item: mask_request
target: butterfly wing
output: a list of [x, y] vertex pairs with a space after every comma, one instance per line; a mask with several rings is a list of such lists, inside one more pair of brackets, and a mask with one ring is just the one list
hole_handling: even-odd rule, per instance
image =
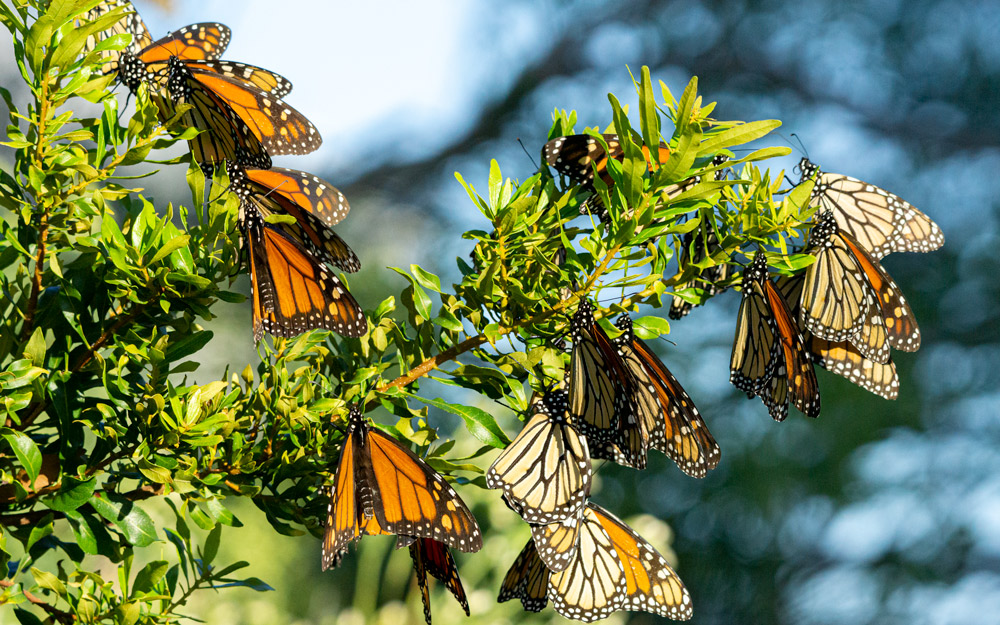
[[760, 393], [782, 365], [776, 325], [762, 284], [767, 281], [767, 263], [763, 254], [758, 253], [743, 274], [743, 294], [738, 313], [736, 332], [731, 355], [730, 382], [751, 397]]
[[367, 330], [367, 322], [359, 305], [336, 276], [329, 272], [299, 244], [278, 229], [266, 224], [255, 208], [251, 205], [241, 208], [245, 216], [242, 228], [249, 250], [255, 340], [259, 341], [264, 331], [278, 337], [292, 337], [314, 328], [330, 329], [344, 336], [355, 337], [363, 335]]
[[538, 554], [533, 540], [529, 540], [508, 571], [501, 585], [498, 602], [504, 602], [516, 598], [520, 599], [524, 610], [532, 612], [539, 612], [548, 604], [547, 593], [550, 572], [545, 566]]
[[220, 100], [228, 105], [247, 125], [270, 155], [305, 154], [313, 152], [322, 144], [322, 138], [315, 126], [302, 114], [279, 99], [270, 95], [251, 85], [226, 75], [203, 70], [197, 63], [189, 63], [188, 67], [194, 79], [205, 89], [210, 91]]
[[566, 393], [556, 391], [545, 399], [532, 404], [532, 416], [515, 439], [498, 457], [486, 474], [488, 488], [502, 488], [507, 498], [527, 522], [537, 524], [549, 523], [577, 516], [590, 493], [591, 465], [587, 442], [566, 419]]
[[349, 544], [363, 535], [376, 535], [385, 534], [374, 513], [379, 506], [379, 493], [372, 488], [371, 468], [365, 450], [365, 440], [367, 432], [360, 409], [352, 407], [348, 417], [349, 426], [343, 443], [331, 492], [322, 551], [322, 570], [338, 566]]
[[611, 513], [592, 503], [591, 510], [612, 544], [624, 572], [625, 586], [622, 608], [628, 610], [640, 610], [677, 620], [690, 619], [693, 613], [690, 595], [680, 579], [663, 556], [656, 551], [649, 543]]
[[[631, 370], [636, 371], [636, 380], [642, 382], [637, 373], [640, 368], [656, 401], [655, 417], [648, 420], [649, 446], [660, 451], [669, 457], [686, 473], [694, 477], [703, 477], [707, 471], [716, 467], [721, 456], [721, 451], [689, 395], [663, 363], [643, 341], [634, 337], [631, 320], [627, 315], [622, 315], [617, 325], [624, 330], [620, 337], [625, 361]], [[647, 399], [640, 403], [645, 406], [650, 405]]]
[[113, 36], [126, 34], [131, 36], [131, 41], [122, 51], [106, 50], [100, 53], [104, 63], [101, 70], [106, 74], [118, 71], [121, 55], [125, 53], [136, 55], [153, 42], [148, 29], [134, 7], [126, 0], [103, 0], [85, 14], [85, 19], [90, 22], [98, 20], [116, 10], [122, 10], [121, 17], [108, 28], [88, 37], [83, 48], [83, 53], [88, 54], [95, 49], [100, 42]]
[[296, 170], [275, 167], [270, 169], [245, 169], [246, 176], [256, 187], [261, 194], [279, 194], [303, 209], [317, 216], [328, 226], [332, 227], [345, 218], [350, 211], [350, 207], [345, 197], [339, 190], [320, 178], [310, 173]]
[[215, 59], [217, 60], [202, 60], [198, 62], [197, 66], [200, 71], [213, 73], [221, 75], [255, 88], [275, 98], [284, 98], [292, 89], [292, 83], [287, 79], [267, 69], [244, 63]]
[[[812, 201], [824, 209], [833, 211], [839, 227], [848, 232], [877, 260], [892, 252], [928, 252], [940, 248], [944, 242], [944, 236], [938, 225], [925, 214], [897, 196], [875, 186], [845, 175], [819, 172], [813, 192]], [[800, 165], [804, 180], [809, 178], [818, 168], [804, 158]]]
[[421, 591], [426, 625], [431, 625], [431, 615], [429, 589], [427, 578], [428, 573], [443, 582], [459, 603], [468, 617], [470, 612], [466, 595], [460, 579], [454, 559], [446, 545], [432, 539], [420, 538], [412, 541], [409, 546], [410, 555], [413, 560], [418, 586]]
[[[800, 330], [805, 333], [807, 347], [815, 364], [847, 379], [851, 382], [886, 399], [893, 400], [898, 396], [898, 376], [893, 362], [879, 363], [867, 358], [854, 346], [847, 342], [833, 342], [813, 336], [800, 325]], [[777, 286], [789, 303], [793, 318], [798, 318], [799, 303], [804, 282], [804, 277], [800, 275], [791, 277], [778, 277]]]
[[178, 126], [185, 129], [194, 127], [202, 132], [188, 141], [193, 160], [202, 166], [207, 175], [211, 175], [211, 170], [223, 162], [236, 162], [249, 167], [267, 168], [271, 166], [270, 156], [248, 126], [231, 108], [193, 78], [189, 70], [176, 57], [168, 60], [170, 77], [168, 85], [169, 98], [157, 98], [162, 118], [169, 119], [175, 104], [188, 104], [192, 105], [181, 116]]
[[765, 400], [771, 410], [772, 417], [782, 412], [780, 405], [784, 405], [783, 414], [787, 416], [787, 406], [788, 398], [803, 413], [811, 417], [818, 417], [820, 410], [820, 393], [812, 362], [807, 351], [796, 320], [792, 315], [788, 305], [782, 295], [770, 280], [765, 280], [765, 289], [783, 353], [786, 374], [784, 382], [772, 382], [772, 390], [771, 401]]
[[846, 245], [850, 248], [876, 295], [877, 306], [873, 306], [874, 314], [878, 316], [885, 329], [886, 335], [884, 353], [861, 350], [870, 358], [883, 363], [888, 360], [889, 347], [908, 352], [916, 351], [920, 347], [921, 335], [915, 317], [897, 285], [880, 264], [851, 235], [843, 235]]
[[606, 441], [614, 438], [618, 427], [615, 398], [618, 392], [617, 381], [620, 377], [614, 373], [618, 358], [606, 335], [594, 321], [592, 307], [588, 302], [582, 300], [571, 322], [573, 348], [571, 359], [569, 393], [571, 419], [591, 441]]
[[482, 547], [482, 539], [477, 522], [465, 504], [444, 478], [397, 441], [374, 429], [368, 429], [367, 450], [373, 472], [373, 479], [381, 501], [381, 508], [376, 508], [376, 515], [382, 528], [388, 533], [433, 539], [464, 552], [477, 551]]
[[531, 525], [532, 538], [538, 555], [547, 568], [553, 572], [561, 571], [567, 568], [576, 554], [577, 549], [581, 518], [583, 514], [582, 509], [578, 515], [553, 523]]
[[835, 342], [849, 340], [858, 335], [866, 321], [871, 319], [865, 312], [875, 309], [875, 296], [851, 249], [840, 232], [831, 212], [827, 211], [813, 228], [809, 238], [809, 251], [816, 256], [816, 261], [806, 269], [800, 317], [806, 328], [814, 335]]
[[590, 504], [585, 508], [579, 531], [577, 552], [564, 570], [551, 573], [548, 585], [548, 595], [556, 611], [565, 617], [587, 622], [605, 618], [615, 611], [624, 607], [627, 595], [626, 575], [615, 547], [594, 510], [594, 505]]

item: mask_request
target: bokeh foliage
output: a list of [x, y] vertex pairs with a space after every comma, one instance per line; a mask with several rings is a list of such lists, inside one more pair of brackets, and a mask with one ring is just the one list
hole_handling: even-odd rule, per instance
[[[483, 195], [460, 178], [487, 225], [464, 236], [474, 243], [470, 259], [457, 259], [461, 280], [450, 286], [419, 265], [397, 270], [407, 286], [369, 311], [370, 333], [356, 340], [319, 332], [259, 345], [260, 362], [206, 384], [188, 384], [199, 349], [212, 349], [212, 333], [202, 327], [217, 303], [242, 299], [229, 288], [240, 266], [235, 199], [225, 192], [224, 174], [207, 184], [195, 167], [190, 169], [191, 207], [158, 206], [143, 196], [128, 167], [145, 162], [188, 167], [187, 156], [154, 160], [193, 132], [158, 123], [155, 107], [141, 90], [133, 114], [124, 119], [96, 52], [126, 42], [111, 39], [83, 58], [85, 38], [106, 26], [77, 21], [97, 0], [61, 0], [0, 6], [32, 102], [20, 110], [6, 90], [2, 91], [10, 115], [7, 144], [17, 154], [11, 172], [0, 172], [2, 191], [0, 391], [5, 413], [0, 454], [3, 510], [0, 556], [7, 565], [0, 602], [14, 604], [19, 621], [153, 622], [178, 617], [195, 590], [235, 586], [266, 590], [266, 582], [238, 575], [245, 562], [218, 560], [224, 536], [241, 524], [231, 510], [242, 497], [264, 511], [273, 530], [288, 535], [320, 534], [325, 520], [326, 488], [342, 434], [337, 425], [349, 401], [383, 408], [382, 427], [409, 441], [438, 470], [463, 483], [480, 484], [487, 453], [510, 440], [489, 411], [418, 392], [423, 379], [469, 390], [523, 411], [530, 393], [561, 381], [568, 358], [560, 343], [580, 297], [597, 298], [603, 317], [645, 305], [660, 309], [671, 287], [683, 289], [701, 267], [680, 266], [674, 275], [665, 275], [685, 232], [714, 230], [724, 250], [701, 264], [743, 260], [758, 243], [774, 247], [773, 264], [792, 271], [806, 261], [789, 250], [809, 212], [801, 210], [809, 187], [788, 194], [781, 178], [758, 168], [756, 162], [788, 151], [769, 147], [736, 158], [730, 149], [765, 136], [778, 122], [721, 122], [710, 118], [715, 105], [702, 103], [695, 80], [677, 97], [645, 71], [636, 82], [640, 103], [636, 129], [614, 95], [610, 97], [611, 130], [626, 138], [624, 161], [610, 161], [614, 185], [596, 190], [615, 220], [609, 228], [579, 213], [579, 188], [564, 188], [545, 170], [521, 182], [505, 179], [494, 161]], [[459, 416], [477, 446], [461, 452], [436, 426], [442, 413]], [[649, 164], [639, 148], [663, 137], [672, 146], [669, 161]], [[644, 339], [670, 332], [666, 321], [654, 315], [636, 320]], [[738, 176], [716, 182], [712, 157], [727, 152]], [[550, 137], [574, 132], [575, 114], [557, 111]], [[99, 117], [78, 117], [72, 109], [79, 98], [100, 104]], [[664, 189], [697, 175], [701, 181], [673, 198]], [[493, 560], [501, 573], [514, 551]], [[162, 556], [150, 560], [147, 549], [157, 544]], [[689, 288], [684, 294], [697, 302], [701, 292]]]

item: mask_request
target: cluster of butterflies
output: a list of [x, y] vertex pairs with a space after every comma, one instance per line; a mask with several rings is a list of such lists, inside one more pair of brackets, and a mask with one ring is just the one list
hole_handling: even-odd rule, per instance
[[[191, 156], [209, 178], [218, 167], [226, 167], [231, 188], [240, 200], [239, 225], [251, 277], [254, 340], [260, 341], [265, 331], [278, 337], [291, 337], [313, 328], [327, 328], [348, 337], [362, 336], [368, 329], [362, 309], [330, 267], [354, 273], [361, 264], [349, 246], [331, 229], [348, 215], [349, 204], [339, 189], [310, 173], [272, 166], [271, 155], [304, 154], [317, 150], [323, 139], [307, 118], [282, 100], [293, 88], [287, 79], [261, 67], [220, 59], [230, 40], [230, 28], [216, 22], [188, 25], [156, 41], [128, 0], [103, 0], [86, 14], [88, 21], [106, 21], [108, 28], [89, 40], [84, 54], [99, 52], [105, 72], [111, 73], [134, 94], [145, 84], [163, 122], [173, 122], [170, 131], [199, 130], [188, 142]], [[121, 51], [109, 50], [106, 39], [127, 34], [132, 40]]]
[[[601, 459], [644, 470], [650, 448], [666, 454], [688, 475], [701, 478], [718, 464], [721, 452], [690, 397], [651, 349], [634, 335], [631, 317], [620, 315], [614, 339], [597, 323], [590, 301], [581, 300], [571, 321], [572, 348], [567, 390], [552, 389], [532, 401], [525, 427], [488, 470], [486, 480], [531, 527], [531, 538], [503, 579], [499, 600], [519, 599], [526, 610], [541, 611], [550, 601], [559, 614], [583, 621], [599, 620], [618, 610], [643, 610], [682, 621], [692, 615], [691, 599], [681, 580], [655, 548], [610, 512], [591, 502], [592, 460]], [[355, 253], [331, 228], [347, 216], [349, 205], [338, 189], [309, 173], [272, 167], [271, 155], [310, 153], [322, 143], [314, 124], [281, 100], [292, 90], [288, 80], [264, 68], [219, 59], [229, 43], [230, 29], [217, 23], [193, 24], [155, 41], [128, 0], [104, 0], [88, 13], [89, 20], [106, 20], [109, 27], [91, 42], [86, 52], [100, 51], [106, 68], [135, 94], [144, 83], [162, 118], [175, 132], [192, 127], [199, 131], [189, 142], [191, 157], [209, 175], [223, 165], [241, 205], [239, 222], [253, 285], [253, 335], [293, 336], [312, 328], [324, 328], [358, 337], [367, 331], [366, 316], [331, 268], [355, 273], [361, 266]], [[811, 417], [820, 414], [816, 364], [890, 400], [898, 395], [898, 380], [889, 350], [915, 351], [921, 342], [917, 323], [902, 294], [878, 261], [892, 251], [931, 251], [943, 245], [943, 233], [927, 216], [893, 194], [847, 176], [825, 173], [803, 158], [801, 182], [815, 182], [810, 204], [821, 208], [802, 251], [817, 258], [801, 275], [770, 277], [766, 255], [759, 249], [741, 276], [742, 295], [731, 361], [731, 382], [750, 397], [760, 396], [774, 419], [785, 419], [789, 403]], [[397, 547], [409, 546], [428, 624], [431, 620], [427, 574], [443, 581], [468, 615], [469, 607], [450, 548], [473, 553], [482, 547], [480, 528], [470, 510], [444, 478], [393, 437], [369, 425], [358, 406], [351, 408], [331, 492], [322, 556], [323, 569], [338, 566], [351, 544], [365, 535], [396, 535]], [[606, 222], [612, 218], [593, 187], [598, 176], [607, 187], [614, 185], [607, 162], [625, 156], [617, 135], [607, 134], [601, 143], [589, 134], [555, 138], [543, 147], [545, 162], [592, 194], [580, 207]], [[707, 298], [738, 281], [713, 229], [694, 230], [683, 239], [682, 265], [709, 265], [696, 278]], [[132, 40], [121, 52], [109, 51], [101, 40], [126, 33]], [[677, 320], [688, 314], [693, 304], [675, 295], [669, 315]], [[694, 176], [663, 191], [665, 198], [675, 198], [701, 180]], [[664, 163], [671, 150], [662, 144], [655, 154], [643, 147], [647, 161]], [[705, 171], [724, 178], [723, 159], [717, 157]]]
[[[915, 351], [921, 345], [918, 324], [901, 291], [880, 263], [890, 252], [929, 252], [944, 244], [943, 232], [929, 217], [898, 196], [849, 176], [823, 172], [805, 157], [799, 164], [801, 183], [814, 182], [809, 205], [818, 209], [802, 251], [817, 258], [802, 274], [770, 278], [766, 256], [759, 249], [737, 282], [727, 258], [719, 258], [722, 248], [712, 227], [693, 230], [682, 239], [681, 262], [683, 266], [710, 265], [694, 278], [703, 288], [704, 300], [735, 284], [742, 284], [742, 295], [731, 359], [731, 382], [750, 397], [759, 395], [774, 419], [786, 419], [789, 402], [808, 416], [819, 416], [820, 400], [814, 365], [821, 366], [886, 399], [896, 399], [899, 385], [890, 350]], [[607, 169], [609, 159], [623, 160], [624, 154], [617, 135], [603, 135], [607, 149], [591, 135], [574, 135], [551, 140], [542, 151], [547, 163], [575, 183], [593, 192], [596, 176], [608, 186], [615, 184]], [[669, 317], [680, 320], [694, 305], [675, 294]], [[664, 189], [664, 196], [672, 199], [701, 180], [693, 177]], [[605, 220], [610, 219], [595, 193], [580, 205]], [[716, 157], [705, 171], [715, 171], [717, 179], [724, 178], [723, 158]], [[660, 145], [658, 158], [662, 163], [670, 153], [668, 146]], [[649, 149], [643, 148], [647, 160], [653, 163]], [[711, 256], [715, 264], [703, 262]]]
[[532, 537], [504, 578], [499, 601], [519, 598], [525, 610], [540, 611], [551, 600], [556, 611], [564, 616], [587, 622], [603, 618], [618, 610], [644, 610], [679, 621], [692, 616], [691, 598], [680, 579], [654, 547], [610, 512], [589, 501], [594, 459], [606, 459], [635, 469], [645, 469], [648, 449], [657, 449], [672, 459], [684, 473], [701, 478], [719, 463], [720, 449], [687, 393], [651, 349], [634, 335], [631, 317], [622, 314], [615, 325], [620, 332], [613, 340], [596, 321], [590, 301], [581, 300], [571, 322], [572, 349], [567, 390], [552, 390], [532, 403], [531, 415], [521, 432], [496, 460], [485, 476], [489, 488], [502, 489], [504, 502], [530, 525]]

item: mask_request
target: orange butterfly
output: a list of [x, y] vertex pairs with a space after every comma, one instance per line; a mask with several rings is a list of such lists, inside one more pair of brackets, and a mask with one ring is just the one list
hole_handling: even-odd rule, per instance
[[230, 41], [230, 29], [219, 23], [200, 23], [185, 27], [136, 51], [131, 50], [120, 54], [118, 66], [119, 79], [134, 93], [143, 82], [150, 85], [153, 97], [160, 109], [161, 117], [166, 120], [174, 116], [178, 104], [190, 104], [193, 110], [181, 116], [181, 126], [200, 129], [203, 133], [191, 141], [194, 160], [208, 166], [208, 171], [224, 159], [262, 168], [271, 166], [267, 155], [310, 153], [318, 148], [323, 139], [309, 120], [279, 99], [291, 91], [292, 85], [288, 80], [268, 70], [251, 65], [218, 60]]
[[623, 332], [615, 340], [620, 356], [632, 377], [638, 420], [648, 439], [648, 446], [657, 449], [672, 459], [682, 471], [694, 477], [704, 477], [709, 469], [717, 467], [721, 454], [720, 449], [690, 397], [672, 374], [646, 344], [635, 336], [632, 321], [629, 315], [623, 314], [618, 319], [615, 326]]
[[532, 540], [527, 544], [503, 580], [498, 601], [520, 598], [525, 610], [540, 611], [550, 599], [556, 611], [565, 617], [588, 622], [605, 618], [617, 610], [642, 610], [677, 620], [686, 620], [692, 616], [691, 598], [682, 582], [664, 558], [646, 540], [608, 511], [592, 503], [586, 507], [578, 529], [577, 547], [566, 567], [555, 573], [546, 568]]
[[444, 543], [429, 538], [416, 538], [408, 536], [399, 536], [397, 540], [397, 548], [408, 544], [411, 557], [413, 561], [417, 583], [421, 593], [426, 624], [432, 625], [429, 586], [426, 579], [428, 573], [444, 583], [468, 616], [470, 613], [468, 601], [458, 573], [454, 559], [448, 548]]
[[476, 552], [482, 547], [482, 539], [478, 524], [470, 511], [451, 486], [422, 460], [394, 439], [368, 426], [359, 408], [353, 405], [348, 416], [349, 423], [332, 487], [322, 554], [323, 570], [336, 565], [349, 544], [364, 535], [392, 534], [433, 539], [464, 552]]
[[752, 262], [744, 271], [742, 287], [743, 291], [731, 357], [731, 382], [750, 397], [759, 395], [775, 420], [781, 421], [787, 417], [789, 401], [809, 417], [817, 417], [820, 411], [820, 394], [812, 362], [804, 346], [804, 340], [784, 298], [769, 278], [767, 261], [763, 251], [758, 250]]

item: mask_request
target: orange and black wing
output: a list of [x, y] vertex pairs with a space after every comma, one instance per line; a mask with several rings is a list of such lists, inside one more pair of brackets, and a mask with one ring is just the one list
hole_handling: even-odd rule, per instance
[[803, 413], [811, 417], [817, 417], [820, 412], [820, 393], [812, 361], [805, 347], [804, 339], [784, 297], [770, 280], [766, 280], [765, 289], [783, 353], [783, 357], [787, 378], [783, 386], [782, 382], [772, 382], [773, 395], [763, 397], [770, 413], [776, 420], [783, 420], [787, 414], [787, 405], [789, 400]]
[[351, 408], [348, 419], [349, 426], [343, 442], [331, 491], [322, 551], [322, 569], [326, 570], [339, 564], [350, 543], [364, 535], [377, 535], [389, 533], [382, 530], [375, 515], [375, 510], [378, 504], [378, 493], [371, 488], [372, 480], [364, 457], [366, 430], [362, 414], [356, 406]]
[[[816, 256], [816, 261], [806, 269], [801, 305], [800, 318], [806, 329], [816, 336], [835, 342], [853, 339], [861, 333], [865, 324], [872, 322], [872, 316], [877, 309], [877, 300], [870, 284], [858, 263], [857, 258], [836, 223], [832, 211], [825, 211], [812, 229], [809, 238], [809, 252]], [[884, 345], [884, 331], [881, 337], [875, 336], [858, 347], [869, 354], [880, 353]]]
[[615, 325], [623, 332], [617, 339], [623, 358], [636, 380], [636, 386], [640, 389], [640, 396], [637, 402], [649, 436], [649, 447], [657, 449], [669, 457], [686, 473], [694, 477], [704, 477], [709, 469], [717, 467], [721, 454], [720, 449], [690, 397], [664, 364], [643, 341], [635, 337], [631, 318], [627, 315], [621, 315]]
[[289, 216], [293, 217], [295, 221], [268, 224], [292, 237], [311, 255], [318, 261], [330, 264], [352, 273], [360, 269], [360, 260], [346, 242], [322, 221], [319, 216], [307, 210], [287, 196], [272, 189], [265, 190], [255, 183], [250, 182], [245, 170], [238, 165], [227, 164], [231, 190], [239, 196], [242, 201], [252, 204], [266, 221], [270, 215]]
[[119, 73], [121, 81], [134, 93], [141, 82], [146, 82], [156, 90], [161, 90], [167, 86], [172, 69], [169, 62], [173, 59], [183, 63], [218, 59], [227, 47], [231, 37], [231, 33], [227, 26], [217, 23], [200, 23], [186, 26], [148, 45], [135, 54], [124, 54], [121, 60]]
[[381, 527], [388, 533], [424, 538], [431, 538], [464, 552], [476, 552], [482, 547], [482, 537], [476, 520], [465, 504], [444, 478], [400, 443], [377, 430], [369, 429], [365, 456], [373, 477], [373, 487], [378, 492], [380, 503], [374, 511]]
[[242, 204], [241, 209], [243, 215], [241, 227], [248, 247], [252, 289], [253, 324], [255, 340], [259, 341], [265, 331], [278, 337], [292, 337], [314, 328], [330, 329], [346, 337], [362, 336], [367, 330], [367, 321], [360, 306], [337, 277], [329, 271], [301, 245], [280, 230], [266, 223], [253, 205]]
[[605, 334], [596, 323], [593, 316], [593, 307], [583, 299], [571, 321], [572, 350], [569, 389], [570, 411], [573, 421], [590, 440], [610, 440], [614, 438], [618, 425], [615, 409], [615, 398], [618, 391], [618, 376], [613, 369], [617, 366], [618, 358]]
[[464, 610], [467, 616], [470, 614], [468, 601], [460, 579], [454, 559], [446, 545], [435, 540], [424, 538], [419, 538], [412, 541], [409, 546], [410, 555], [413, 560], [416, 577], [423, 604], [425, 620], [428, 625], [432, 625], [430, 603], [430, 594], [427, 579], [428, 573], [445, 584]]
[[224, 102], [194, 79], [185, 65], [175, 57], [168, 60], [170, 71], [168, 87], [170, 98], [158, 98], [163, 116], [169, 117], [171, 111], [174, 104], [188, 104], [192, 105], [181, 115], [178, 125], [181, 129], [196, 128], [201, 132], [188, 141], [193, 160], [200, 164], [207, 175], [223, 162], [235, 162], [248, 167], [267, 168], [271, 165], [270, 156], [262, 144], [243, 120]]
[[322, 139], [317, 129], [304, 115], [281, 100], [251, 84], [227, 75], [201, 69], [199, 63], [187, 63], [188, 68], [194, 80], [233, 110], [246, 124], [270, 155], [305, 154], [313, 152], [321, 145]]
[[578, 546], [574, 556], [565, 569], [550, 574], [548, 596], [557, 612], [565, 617], [587, 622], [605, 618], [614, 612], [624, 608], [628, 590], [626, 577], [621, 560], [612, 541], [595, 511], [593, 503], [585, 508], [579, 531]]
[[198, 70], [222, 75], [255, 88], [275, 98], [284, 98], [292, 89], [292, 83], [284, 77], [264, 68], [244, 63], [222, 60], [198, 60], [197, 65]]
[[170, 57], [176, 57], [184, 61], [217, 60], [225, 51], [231, 39], [231, 30], [221, 23], [196, 23], [184, 27], [150, 44], [139, 53], [139, 60], [148, 65], [167, 62]]
[[637, 533], [608, 511], [591, 503], [591, 510], [610, 540], [622, 567], [625, 579], [625, 590], [621, 609], [649, 612], [676, 620], [687, 620], [693, 615], [690, 595], [680, 579], [663, 556]]
[[592, 476], [590, 456], [586, 440], [568, 420], [568, 401], [566, 391], [553, 391], [531, 405], [532, 415], [514, 441], [503, 450], [486, 473], [486, 481], [489, 488], [502, 488], [507, 501], [528, 523], [543, 524], [578, 516], [589, 495]]
[[531, 525], [532, 538], [537, 552], [547, 569], [553, 572], [561, 571], [568, 567], [575, 557], [579, 542], [579, 533], [581, 521], [584, 513], [582, 508], [576, 515], [557, 522]]
[[546, 567], [539, 556], [533, 540], [529, 540], [508, 571], [501, 585], [498, 602], [504, 602], [516, 598], [520, 600], [525, 611], [540, 612], [548, 603], [547, 595], [550, 572]]
[[570, 323], [573, 343], [570, 373], [570, 415], [573, 422], [588, 439], [591, 457], [611, 459], [626, 466], [640, 469], [645, 468], [649, 434], [643, 429], [636, 404], [634, 383], [614, 344], [594, 318], [592, 305], [583, 299]]
[[[892, 400], [897, 398], [899, 385], [898, 376], [893, 362], [879, 363], [867, 358], [854, 346], [847, 341], [833, 342], [813, 336], [800, 323], [800, 330], [804, 333], [807, 347], [815, 364], [847, 379], [851, 382], [886, 399]], [[805, 277], [800, 275], [791, 277], [778, 277], [777, 286], [789, 303], [793, 318], [797, 318], [800, 299]]]
[[897, 196], [880, 188], [848, 176], [823, 172], [805, 157], [799, 163], [803, 182], [817, 175], [811, 201], [825, 210], [832, 210], [840, 228], [848, 232], [877, 260], [892, 252], [928, 252], [940, 248], [944, 243], [944, 236], [938, 225], [925, 214]]
[[738, 313], [736, 332], [731, 355], [730, 374], [731, 383], [750, 397], [760, 394], [767, 388], [773, 377], [783, 375], [783, 362], [778, 332], [763, 285], [768, 279], [767, 261], [764, 255], [758, 251], [751, 264], [744, 270], [742, 281], [742, 298]]
[[883, 363], [887, 361], [889, 347], [908, 352], [916, 351], [920, 346], [921, 334], [916, 320], [900, 289], [881, 265], [852, 236], [842, 233], [845, 242], [855, 256], [856, 260], [876, 295], [878, 305], [875, 310], [885, 328], [886, 336], [885, 353], [868, 353], [870, 358]]
[[275, 167], [270, 169], [246, 169], [245, 173], [250, 182], [254, 184], [261, 194], [279, 194], [301, 208], [317, 216], [328, 226], [334, 226], [345, 218], [350, 210], [346, 197], [335, 187], [324, 180], [310, 173], [296, 170]]

